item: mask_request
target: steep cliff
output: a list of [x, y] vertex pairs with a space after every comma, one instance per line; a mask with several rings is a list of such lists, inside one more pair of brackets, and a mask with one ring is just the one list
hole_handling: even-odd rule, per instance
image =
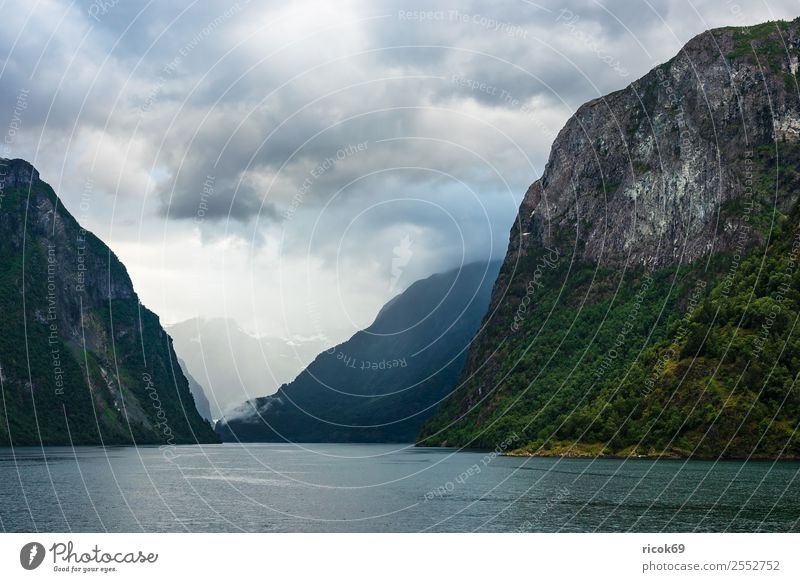
[[189, 387], [172, 348], [172, 341], [162, 328], [157, 316], [140, 304], [124, 266], [103, 242], [79, 225], [32, 166], [25, 161], [0, 159], [0, 310], [4, 327], [0, 339], [0, 379], [2, 383], [2, 408], [0, 412], [0, 445], [123, 444], [127, 443], [170, 444], [218, 441], [209, 424], [198, 415]]
[[196, 408], [202, 418], [212, 423], [214, 418], [212, 414], [210, 404], [203, 387], [192, 375], [189, 371], [185, 361], [178, 356], [178, 361], [182, 372], [187, 380], [189, 388], [195, 402]]
[[558, 134], [543, 175], [527, 191], [511, 233], [509, 250], [494, 290], [486, 326], [474, 342], [459, 387], [423, 428], [419, 444], [493, 447], [513, 437], [521, 453], [771, 457], [800, 455], [796, 430], [800, 416], [800, 392], [795, 382], [800, 366], [797, 320], [800, 277], [797, 273], [800, 118], [797, 71], [800, 54], [799, 20], [708, 31], [691, 40], [675, 57], [622, 90], [583, 105]]

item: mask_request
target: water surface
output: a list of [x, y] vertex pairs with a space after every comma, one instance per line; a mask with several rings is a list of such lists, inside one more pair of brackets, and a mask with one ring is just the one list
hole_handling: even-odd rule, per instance
[[225, 444], [177, 447], [165, 451], [156, 447], [0, 448], [0, 528], [5, 531], [53, 531], [176, 532], [235, 531], [260, 532], [321, 531], [341, 532], [492, 531], [800, 531], [800, 463], [528, 458], [494, 457], [489, 453], [416, 448], [399, 445], [351, 445]]

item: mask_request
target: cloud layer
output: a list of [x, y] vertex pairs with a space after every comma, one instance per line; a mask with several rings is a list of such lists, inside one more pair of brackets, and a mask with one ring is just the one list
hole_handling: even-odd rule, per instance
[[[462, 262], [504, 255], [508, 230], [523, 192], [543, 168], [554, 135], [580, 103], [624, 86], [673, 55], [691, 37], [710, 27], [796, 17], [795, 1], [749, 3], [671, 0], [583, 2], [474, 1], [435, 5], [415, 1], [355, 2], [152, 2], [146, 5], [96, 0], [75, 3], [45, 2], [9, 9], [0, 23], [2, 112], [10, 119], [21, 92], [27, 92], [20, 130], [5, 142], [6, 154], [32, 160], [77, 216], [123, 256], [145, 301], [171, 322], [193, 316], [233, 316], [247, 328], [282, 335], [326, 333], [335, 340], [366, 324], [398, 287], [391, 277], [393, 250], [404, 240], [411, 255], [399, 286]], [[81, 213], [78, 205], [90, 192], [91, 210]]]

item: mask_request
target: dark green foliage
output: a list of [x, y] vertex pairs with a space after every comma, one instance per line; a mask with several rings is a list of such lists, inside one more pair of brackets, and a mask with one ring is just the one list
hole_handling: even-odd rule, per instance
[[[743, 258], [721, 253], [691, 266], [663, 268], [648, 274], [641, 270], [602, 270], [593, 265], [563, 262], [547, 273], [542, 290], [536, 289], [518, 332], [511, 328], [540, 252], [524, 257], [513, 274], [507, 261], [499, 281], [511, 280], [509, 291], [487, 333], [475, 343], [481, 348], [470, 356], [475, 376], [447, 399], [421, 432], [419, 444], [493, 448], [514, 435], [525, 453], [589, 455], [667, 455], [709, 457], [800, 457], [800, 440], [796, 432], [800, 418], [800, 391], [796, 382], [800, 369], [800, 217], [796, 208], [788, 216], [766, 204], [768, 197], [783, 201], [800, 186], [796, 170], [800, 156], [793, 148], [781, 153], [778, 196], [766, 177], [775, 175], [773, 154], [763, 148], [755, 161], [757, 176], [756, 201], [764, 204], [750, 215], [750, 243], [763, 235], [768, 244], [752, 247]], [[721, 210], [724, 217], [742, 216], [743, 205], [733, 202]]]
[[[0, 339], [0, 368], [2, 372], [2, 398], [0, 412], [0, 446], [15, 445], [123, 444], [128, 443], [172, 444], [217, 441], [210, 426], [198, 416], [186, 380], [179, 367], [169, 339], [154, 314], [139, 304], [124, 266], [98, 238], [82, 230], [46, 184], [35, 178], [29, 185], [4, 188], [0, 218], [0, 312], [3, 318]], [[5, 172], [30, 177], [30, 165], [20, 160], [3, 160]], [[79, 255], [86, 269], [79, 280]]]
[[[756, 58], [766, 66], [770, 66], [774, 72], [780, 71], [780, 63], [787, 59], [787, 49], [786, 45], [788, 21], [775, 21], [763, 23], [749, 27], [734, 29], [733, 36], [734, 48], [726, 54], [727, 59]], [[729, 30], [724, 28], [717, 31], [723, 33]]]

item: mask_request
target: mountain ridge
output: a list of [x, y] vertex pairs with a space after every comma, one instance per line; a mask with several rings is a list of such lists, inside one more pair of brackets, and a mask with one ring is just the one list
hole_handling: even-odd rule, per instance
[[453, 271], [436, 274], [414, 283], [384, 306], [371, 325], [353, 335], [350, 339], [319, 354], [293, 382], [283, 385], [275, 395], [247, 402], [237, 415], [219, 421], [215, 429], [225, 440], [327, 442], [412, 442], [422, 420], [432, 413], [435, 405], [453, 386], [467, 353], [465, 349], [483, 317], [491, 288], [499, 263], [474, 263]]
[[[674, 57], [624, 88], [582, 105], [559, 133], [542, 176], [528, 189], [511, 232], [509, 248], [488, 308], [495, 315], [473, 344], [459, 385], [422, 429], [417, 444], [492, 448], [515, 435], [518, 448], [513, 454], [772, 458], [800, 456], [796, 427], [800, 404], [793, 381], [800, 369], [792, 355], [800, 348], [788, 322], [798, 313], [798, 274], [792, 269], [798, 218], [800, 113], [796, 72], [800, 47], [799, 20], [739, 28], [716, 29], [696, 36]], [[784, 324], [760, 330], [774, 311]], [[774, 371], [758, 359], [769, 353]]]
[[37, 170], [23, 159], [1, 160], [2, 211], [0, 215], [0, 308], [4, 312], [5, 332], [0, 342], [0, 363], [3, 399], [0, 445], [130, 444], [175, 444], [219, 441], [209, 425], [198, 415], [186, 378], [182, 374], [168, 335], [164, 331], [157, 316], [140, 303], [124, 265], [100, 239], [80, 226], [49, 185], [42, 181]]

